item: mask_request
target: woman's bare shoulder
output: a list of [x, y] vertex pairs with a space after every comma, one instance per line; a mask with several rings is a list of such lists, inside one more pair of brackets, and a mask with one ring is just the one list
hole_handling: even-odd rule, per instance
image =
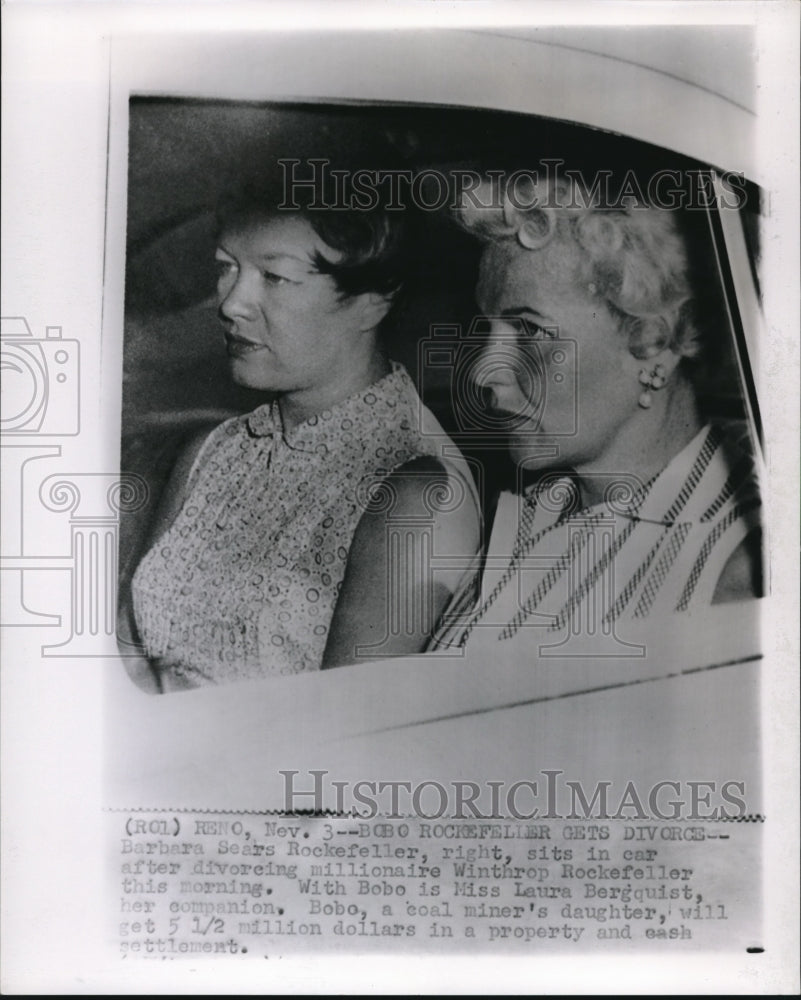
[[[323, 668], [357, 662], [362, 646], [370, 659], [423, 652], [429, 640], [431, 630], [464, 573], [464, 564], [473, 558], [480, 542], [480, 513], [474, 488], [450, 462], [433, 457], [418, 457], [401, 465], [375, 484], [367, 498], [349, 550], [343, 583], [333, 617], [323, 661]], [[391, 625], [399, 615], [404, 624], [399, 630]], [[385, 635], [381, 645], [376, 647], [376, 638]]]
[[387, 520], [397, 520], [412, 516], [419, 516], [432, 522], [447, 523], [469, 532], [478, 531], [480, 520], [478, 495], [467, 468], [462, 469], [452, 461], [435, 456], [417, 456], [393, 470], [382, 482], [383, 491], [379, 491], [377, 507], [382, 509]]
[[[385, 543], [386, 533], [402, 525], [405, 536], [430, 534], [432, 539], [432, 555], [472, 557], [480, 546], [481, 516], [477, 493], [467, 471], [462, 471], [450, 461], [433, 456], [419, 456], [394, 469], [374, 490], [357, 527], [349, 560], [350, 567], [359, 562], [361, 556], [370, 559]], [[451, 578], [456, 571], [446, 559], [450, 569], [440, 568], [434, 574], [447, 586], [452, 587], [456, 581]]]

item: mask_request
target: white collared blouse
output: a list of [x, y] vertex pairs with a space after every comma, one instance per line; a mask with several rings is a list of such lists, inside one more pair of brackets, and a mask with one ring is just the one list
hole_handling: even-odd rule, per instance
[[133, 602], [136, 624], [147, 654], [184, 686], [250, 679], [319, 669], [354, 533], [367, 502], [367, 488], [417, 456], [441, 456], [444, 432], [422, 403], [406, 370], [395, 362], [391, 372], [376, 383], [287, 432], [282, 426], [278, 404], [270, 403], [221, 424], [207, 438], [193, 466], [183, 506], [171, 526], [143, 558], [133, 578]]

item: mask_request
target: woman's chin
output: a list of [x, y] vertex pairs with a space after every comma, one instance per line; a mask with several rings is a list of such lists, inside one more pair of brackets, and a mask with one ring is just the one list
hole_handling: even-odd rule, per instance
[[252, 366], [248, 365], [242, 359], [230, 358], [229, 363], [229, 372], [231, 380], [237, 385], [245, 388], [267, 392], [277, 391], [273, 384], [274, 380], [269, 377], [266, 373], [254, 371]]
[[555, 440], [546, 438], [542, 435], [532, 432], [525, 434], [516, 434], [509, 440], [508, 447], [510, 456], [516, 464], [527, 469], [541, 471], [554, 465], [560, 457], [560, 449]]

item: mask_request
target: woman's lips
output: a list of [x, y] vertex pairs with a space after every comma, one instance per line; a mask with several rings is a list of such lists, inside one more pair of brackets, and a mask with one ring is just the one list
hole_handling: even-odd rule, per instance
[[264, 345], [230, 333], [225, 333], [225, 337], [227, 352], [229, 357], [241, 357], [264, 349]]
[[519, 408], [515, 409], [496, 405], [488, 407], [487, 412], [489, 421], [496, 428], [510, 434], [519, 434], [528, 435], [534, 432], [538, 432], [541, 414], [538, 410], [538, 406], [530, 401], [522, 402]]

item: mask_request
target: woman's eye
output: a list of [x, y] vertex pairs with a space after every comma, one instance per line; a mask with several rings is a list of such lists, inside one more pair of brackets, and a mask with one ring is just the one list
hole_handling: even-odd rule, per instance
[[558, 330], [554, 327], [545, 327], [536, 322], [531, 319], [523, 318], [523, 328], [528, 338], [533, 339], [556, 339], [558, 335]]
[[289, 279], [270, 271], [263, 271], [262, 275], [266, 282], [271, 285], [276, 286], [289, 283]]
[[215, 258], [215, 267], [218, 278], [221, 278], [235, 270], [236, 266], [232, 261], [219, 258]]

